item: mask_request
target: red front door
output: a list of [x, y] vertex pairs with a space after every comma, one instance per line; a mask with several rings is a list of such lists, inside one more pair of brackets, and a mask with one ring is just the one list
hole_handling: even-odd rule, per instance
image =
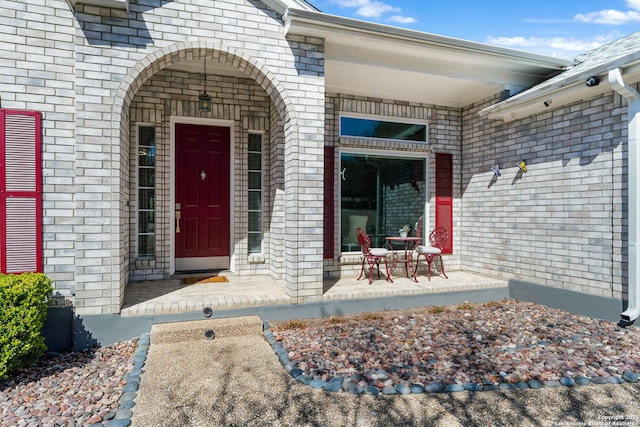
[[176, 213], [175, 240], [176, 271], [220, 269], [229, 267], [230, 243], [230, 129], [225, 127], [185, 124], [176, 124], [175, 131], [176, 151], [175, 207]]

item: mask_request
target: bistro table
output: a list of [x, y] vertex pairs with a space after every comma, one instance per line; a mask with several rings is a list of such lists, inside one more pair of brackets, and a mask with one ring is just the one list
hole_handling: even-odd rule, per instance
[[[413, 281], [418, 282], [416, 275], [416, 269], [413, 265], [413, 249], [418, 243], [422, 241], [422, 238], [418, 237], [387, 236], [385, 239], [392, 253], [393, 261], [392, 259], [391, 271], [392, 275], [398, 264], [400, 262], [404, 263], [407, 277], [412, 279]], [[400, 258], [398, 255], [398, 249], [394, 243], [402, 243], [404, 247], [404, 257]], [[411, 275], [409, 274], [411, 269]]]

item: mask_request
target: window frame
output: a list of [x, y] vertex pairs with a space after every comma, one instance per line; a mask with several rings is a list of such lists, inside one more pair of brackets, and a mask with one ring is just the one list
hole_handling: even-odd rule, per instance
[[[157, 139], [158, 125], [151, 123], [136, 123], [136, 168], [135, 172], [136, 186], [136, 201], [135, 220], [136, 230], [135, 234], [136, 238], [135, 243], [135, 249], [136, 259], [152, 260], [156, 258], [157, 246], [157, 231], [150, 233], [141, 233], [140, 228], [141, 201], [140, 194], [141, 189], [140, 174], [141, 166], [139, 160], [141, 128], [153, 128], [156, 153], [156, 160], [153, 167], [154, 174], [157, 174]], [[154, 246], [153, 255], [140, 255], [140, 235], [150, 235], [154, 236]], [[152, 210], [157, 223], [157, 202]], [[154, 194], [154, 199], [157, 200], [157, 189], [155, 183], [153, 188]], [[153, 181], [157, 182], [157, 175]], [[151, 210], [147, 209], [144, 209], [145, 212]], [[148, 189], [148, 187], [143, 188]]]
[[[358, 113], [344, 112], [340, 112], [338, 116], [338, 134], [340, 138], [362, 139], [363, 140], [378, 141], [382, 143], [389, 142], [398, 142], [408, 144], [412, 144], [429, 145], [429, 121], [391, 116], [384, 116]], [[425, 125], [425, 141], [387, 138], [347, 135], [343, 134], [342, 125], [342, 119], [344, 118], [370, 120], [408, 125]]]
[[[265, 177], [265, 157], [264, 153], [265, 143], [264, 139], [265, 131], [248, 130], [247, 135], [247, 211], [247, 254], [252, 255], [264, 253], [264, 213]], [[260, 136], [260, 177], [261, 177], [259, 190], [250, 188], [249, 185], [250, 181], [249, 177], [251, 172], [257, 172], [254, 170], [249, 169], [249, 154], [255, 152], [250, 150], [250, 142], [249, 140], [252, 135]], [[255, 211], [259, 213], [260, 221], [260, 226], [258, 231], [251, 230], [251, 224], [249, 220], [249, 213], [254, 211], [249, 209], [250, 205], [249, 200], [249, 195], [251, 191], [259, 191], [260, 195], [260, 209]], [[260, 235], [260, 247], [259, 251], [252, 251], [250, 244], [249, 236], [251, 233]]]
[[337, 166], [335, 172], [337, 176], [338, 184], [337, 192], [335, 196], [337, 208], [338, 224], [337, 235], [339, 244], [338, 245], [339, 254], [346, 255], [351, 254], [360, 253], [360, 250], [346, 251], [342, 251], [342, 238], [341, 234], [342, 226], [342, 180], [340, 176], [341, 171], [340, 169], [343, 154], [364, 155], [368, 155], [384, 157], [406, 158], [421, 159], [424, 163], [424, 176], [425, 180], [424, 199], [422, 208], [423, 224], [423, 243], [425, 240], [427, 227], [429, 226], [428, 215], [430, 203], [429, 200], [430, 195], [428, 186], [429, 178], [429, 156], [432, 154], [428, 152], [411, 152], [399, 150], [371, 149], [346, 147], [342, 147], [338, 149]]

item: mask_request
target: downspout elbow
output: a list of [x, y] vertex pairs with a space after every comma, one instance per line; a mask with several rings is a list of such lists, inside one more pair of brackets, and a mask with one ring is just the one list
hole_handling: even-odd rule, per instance
[[640, 102], [640, 93], [636, 90], [624, 82], [619, 68], [616, 68], [609, 71], [608, 75], [608, 79], [611, 86], [616, 92], [625, 98], [629, 102], [629, 106], [633, 105], [632, 104]]

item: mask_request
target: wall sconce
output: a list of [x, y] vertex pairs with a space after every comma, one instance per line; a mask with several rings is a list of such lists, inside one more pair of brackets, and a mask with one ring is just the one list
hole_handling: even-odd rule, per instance
[[551, 105], [552, 101], [553, 100], [549, 99], [545, 101], [543, 102], [545, 103], [543, 103], [545, 107], [549, 107]]
[[491, 169], [491, 170], [494, 174], [496, 178], [497, 178], [501, 177], [501, 173], [499, 164], [495, 164]]
[[527, 173], [527, 169], [525, 160], [521, 160], [517, 165], [523, 173]]
[[207, 83], [206, 78], [207, 80], [206, 67], [206, 57], [204, 60], [204, 91], [199, 97], [199, 110], [207, 112], [211, 111], [211, 97], [207, 94], [206, 89]]

